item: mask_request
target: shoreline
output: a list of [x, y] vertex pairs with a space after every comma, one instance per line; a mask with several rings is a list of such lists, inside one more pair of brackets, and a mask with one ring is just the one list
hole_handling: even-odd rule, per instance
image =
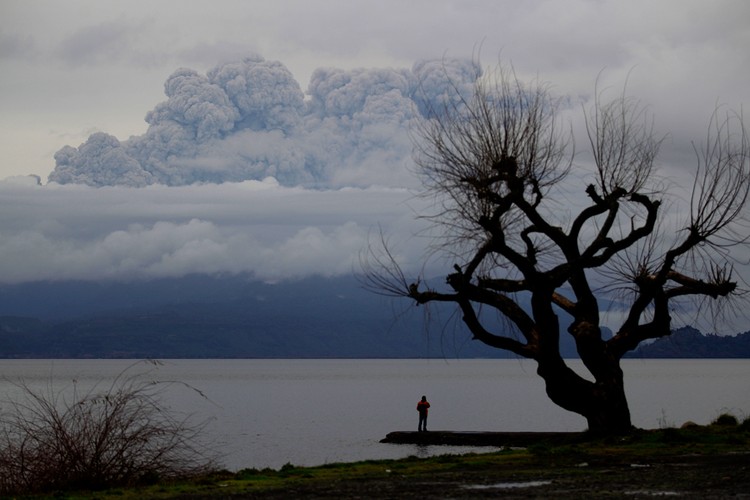
[[[71, 497], [107, 500], [139, 499], [209, 500], [249, 498], [285, 500], [289, 498], [448, 498], [474, 500], [479, 497], [528, 498], [610, 498], [624, 496], [643, 499], [658, 496], [713, 499], [746, 498], [750, 488], [750, 418], [739, 424], [734, 417], [718, 419], [710, 425], [648, 430], [636, 429], [629, 435], [597, 437], [585, 432], [470, 432], [440, 431], [387, 433], [388, 442], [434, 444], [447, 439], [485, 443], [489, 446], [506, 443], [503, 450], [424, 458], [414, 456], [393, 460], [368, 460], [303, 468], [289, 464], [278, 470], [243, 469], [237, 472], [218, 470], [195, 477], [96, 491], [71, 492]], [[37, 498], [57, 498], [60, 492], [38, 492]], [[511, 443], [529, 445], [523, 448], [507, 446]]]
[[587, 439], [587, 433], [583, 432], [495, 432], [473, 431], [450, 431], [440, 430], [423, 432], [413, 431], [397, 431], [389, 432], [385, 438], [381, 439], [379, 443], [398, 444], [470, 446], [505, 447], [527, 447], [531, 445], [543, 443], [551, 445], [572, 444]]

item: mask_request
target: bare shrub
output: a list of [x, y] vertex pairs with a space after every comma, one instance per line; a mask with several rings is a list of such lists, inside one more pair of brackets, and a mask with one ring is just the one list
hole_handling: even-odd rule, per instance
[[722, 413], [711, 422], [712, 425], [719, 426], [735, 427], [739, 425], [739, 421], [734, 415], [727, 413]]
[[196, 474], [209, 470], [212, 465], [206, 451], [196, 440], [204, 426], [190, 423], [188, 416], [176, 416], [163, 405], [161, 395], [167, 383], [146, 380], [143, 374], [132, 374], [133, 364], [117, 376], [110, 386], [102, 391], [95, 387], [81, 395], [74, 386], [73, 396], [65, 396], [62, 391], [41, 391], [32, 389], [25, 382], [14, 382], [21, 391], [22, 397], [3, 402], [3, 410], [0, 416], [0, 495], [71, 489], [100, 489], [105, 487], [133, 485]]

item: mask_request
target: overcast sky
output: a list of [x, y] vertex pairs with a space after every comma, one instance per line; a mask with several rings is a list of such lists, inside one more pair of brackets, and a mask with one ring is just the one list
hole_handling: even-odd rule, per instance
[[[417, 265], [419, 224], [412, 217], [421, 208], [412, 191], [419, 185], [412, 173], [408, 125], [422, 103], [413, 100], [414, 81], [427, 82], [423, 88], [436, 103], [442, 94], [436, 67], [462, 84], [469, 83], [473, 60], [483, 66], [511, 62], [521, 78], [537, 77], [552, 84], [552, 92], [569, 100], [571, 117], [591, 98], [598, 75], [602, 86], [621, 89], [627, 78], [629, 93], [641, 99], [654, 115], [656, 131], [667, 135], [660, 166], [674, 178], [694, 168], [691, 141], [703, 138], [708, 118], [718, 104], [739, 110], [750, 95], [750, 2], [739, 0], [608, 1], [604, 0], [490, 1], [217, 0], [213, 2], [117, 0], [3, 0], [0, 4], [0, 180], [0, 242], [0, 283], [76, 278], [93, 279], [173, 276], [188, 272], [253, 272], [265, 279], [349, 272], [368, 236], [382, 228], [406, 245], [402, 258]], [[39, 175], [42, 186], [18, 176]]]
[[480, 45], [483, 62], [490, 65], [500, 54], [523, 74], [536, 74], [575, 97], [590, 94], [597, 74], [604, 69], [607, 81], [621, 83], [626, 72], [631, 71], [631, 92], [652, 105], [660, 127], [675, 134], [700, 130], [717, 100], [735, 107], [747, 101], [750, 70], [750, 4], [744, 0], [602, 1], [388, 1], [372, 2], [343, 0], [289, 1], [218, 0], [214, 2], [162, 1], [2, 0], [0, 8], [0, 176], [35, 173], [45, 179], [54, 167], [53, 154], [64, 145], [79, 146], [93, 131], [103, 131], [123, 139], [146, 132], [145, 114], [165, 98], [163, 83], [177, 68], [186, 67], [204, 73], [218, 64], [255, 54], [286, 65], [304, 92], [315, 68], [410, 68], [418, 59], [472, 56]]

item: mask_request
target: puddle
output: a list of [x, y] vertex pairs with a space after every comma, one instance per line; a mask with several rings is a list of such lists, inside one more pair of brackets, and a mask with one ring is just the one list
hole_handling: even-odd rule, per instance
[[504, 489], [525, 488], [549, 485], [553, 481], [529, 481], [525, 482], [512, 482], [498, 483], [486, 485], [466, 485], [462, 488], [469, 489]]
[[638, 490], [633, 490], [631, 491], [625, 491], [623, 495], [636, 496], [651, 496], [655, 497], [668, 496], [681, 496], [682, 494], [678, 492], [672, 491], [660, 491]]

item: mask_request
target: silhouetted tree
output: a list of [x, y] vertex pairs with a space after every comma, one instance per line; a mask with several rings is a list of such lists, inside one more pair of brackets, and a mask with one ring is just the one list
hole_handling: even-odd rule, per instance
[[[441, 228], [437, 249], [455, 262], [444, 287], [428, 286], [423, 278], [407, 278], [388, 247], [370, 248], [364, 264], [367, 283], [379, 293], [411, 298], [418, 304], [455, 302], [474, 340], [535, 360], [552, 402], [587, 419], [590, 432], [621, 433], [632, 428], [620, 359], [644, 340], [670, 335], [670, 308], [677, 299], [724, 299], [741, 294], [723, 251], [747, 242], [745, 210], [750, 186], [747, 136], [741, 115], [713, 113], [704, 145], [695, 147], [698, 164], [693, 180], [688, 218], [676, 232], [662, 223], [667, 183], [656, 178], [654, 162], [663, 140], [655, 136], [648, 112], [639, 102], [623, 95], [606, 103], [598, 91], [592, 107], [584, 112], [594, 168], [573, 167], [572, 134], [560, 128], [559, 106], [544, 83], [523, 84], [512, 70], [502, 67], [477, 79], [474, 95], [424, 120], [415, 133], [415, 156], [428, 196], [434, 197], [436, 212], [424, 215]], [[624, 292], [624, 321], [609, 339], [602, 336], [600, 294], [609, 289]], [[566, 327], [592, 380], [575, 373], [560, 355], [560, 309], [572, 318]], [[512, 328], [506, 328], [487, 310], [498, 312]]]

